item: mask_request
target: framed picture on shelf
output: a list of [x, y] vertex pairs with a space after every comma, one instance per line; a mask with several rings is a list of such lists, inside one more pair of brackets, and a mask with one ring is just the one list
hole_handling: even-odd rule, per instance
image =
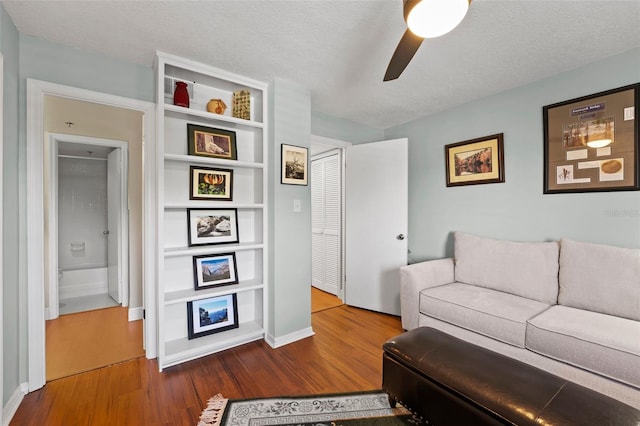
[[200, 290], [208, 288], [235, 284], [238, 283], [237, 266], [235, 253], [226, 253], [222, 254], [193, 256], [194, 278], [194, 282], [195, 290]]
[[237, 213], [237, 209], [221, 209], [193, 208], [187, 210], [188, 234], [188, 246], [209, 245], [232, 243], [239, 243]]
[[236, 133], [232, 131], [191, 124], [187, 124], [188, 136], [188, 154], [191, 155], [233, 160], [237, 160]]
[[281, 167], [281, 184], [303, 185], [307, 185], [308, 179], [308, 148], [282, 144]]
[[237, 328], [238, 328], [237, 301], [236, 293], [227, 295], [214, 297], [187, 302], [188, 335], [188, 339], [192, 339]]
[[639, 143], [638, 138], [638, 114], [640, 91], [640, 83], [623, 87], [549, 105], [543, 107], [544, 150], [544, 193], [598, 192], [628, 190], [640, 190], [640, 180], [638, 168]]
[[233, 188], [233, 170], [209, 168], [190, 166], [190, 200], [208, 200], [231, 201]]
[[446, 187], [477, 184], [500, 183], [505, 182], [504, 173], [503, 134], [501, 133], [446, 145], [445, 146], [446, 181]]

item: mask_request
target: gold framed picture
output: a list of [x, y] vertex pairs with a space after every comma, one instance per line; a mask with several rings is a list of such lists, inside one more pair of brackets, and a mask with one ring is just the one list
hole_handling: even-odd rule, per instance
[[445, 145], [446, 181], [446, 187], [477, 184], [500, 183], [505, 182], [504, 171], [503, 133], [497, 134]]

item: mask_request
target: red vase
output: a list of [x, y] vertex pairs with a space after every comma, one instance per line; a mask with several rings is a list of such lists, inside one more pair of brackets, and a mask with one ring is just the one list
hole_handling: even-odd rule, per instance
[[189, 108], [189, 95], [187, 87], [187, 83], [183, 82], [177, 81], [176, 86], [174, 93], [174, 97], [173, 101], [174, 105], [185, 107]]

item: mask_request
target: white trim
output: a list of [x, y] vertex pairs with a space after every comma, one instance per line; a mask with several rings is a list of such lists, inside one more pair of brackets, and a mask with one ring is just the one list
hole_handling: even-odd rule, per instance
[[147, 358], [151, 359], [157, 356], [157, 332], [155, 284], [155, 240], [153, 229], [156, 214], [155, 147], [155, 104], [148, 102], [112, 95], [31, 79], [27, 79], [27, 182], [27, 210], [26, 215], [27, 227], [27, 262], [30, 266], [27, 275], [28, 321], [28, 375], [29, 391], [33, 391], [45, 385], [45, 356], [44, 261], [43, 172], [44, 96], [49, 95], [74, 99], [140, 111], [144, 114], [143, 123], [143, 144], [144, 184], [143, 220], [145, 224], [143, 231], [143, 300], [148, 316], [144, 326], [144, 343]]
[[131, 321], [142, 320], [144, 316], [144, 308], [140, 307], [136, 307], [138, 308], [129, 308], [128, 313], [128, 321]]
[[307, 328], [299, 330], [295, 332], [276, 338], [268, 334], [265, 339], [270, 346], [275, 349], [279, 347], [284, 346], [302, 339], [310, 337], [315, 334], [311, 327], [307, 327]]
[[27, 383], [21, 383], [19, 387], [15, 389], [12, 395], [7, 402], [2, 411], [2, 425], [7, 426], [9, 425], [13, 417], [17, 411], [24, 397], [28, 391], [28, 387]]

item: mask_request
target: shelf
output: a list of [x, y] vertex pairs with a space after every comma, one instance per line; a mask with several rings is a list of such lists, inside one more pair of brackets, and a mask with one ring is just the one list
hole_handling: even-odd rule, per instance
[[[157, 238], [160, 249], [157, 254], [158, 278], [158, 364], [160, 371], [164, 368], [264, 338], [268, 325], [268, 240], [268, 136], [268, 84], [172, 55], [157, 52], [156, 70], [157, 74], [156, 96], [158, 111], [157, 129], [158, 145], [155, 161], [158, 171]], [[189, 302], [237, 293], [239, 327], [189, 340], [186, 336], [188, 323], [186, 308]], [[187, 209], [237, 209], [238, 243], [188, 246], [189, 236]], [[235, 270], [240, 283], [194, 290], [193, 283], [199, 279], [194, 277], [193, 256], [224, 254], [235, 252]], [[222, 129], [234, 133], [237, 160], [189, 155], [190, 124]], [[233, 202], [218, 198], [190, 200], [192, 174], [190, 166], [233, 169]], [[249, 120], [233, 117], [233, 99], [236, 92], [242, 90], [250, 91]], [[173, 105], [172, 99], [176, 81], [186, 82], [189, 88], [190, 108]], [[212, 99], [220, 99], [229, 106], [222, 114], [207, 112], [207, 103]]]
[[196, 200], [182, 203], [166, 203], [164, 207], [166, 210], [193, 209], [202, 208], [206, 209], [221, 208], [254, 209], [263, 209], [265, 204], [259, 203], [247, 203], [221, 202]]
[[262, 339], [264, 336], [264, 330], [261, 325], [254, 321], [240, 324], [239, 328], [190, 340], [186, 338], [166, 342], [165, 347], [165, 358], [162, 367], [168, 367], [203, 356], [231, 348], [246, 343]]
[[224, 253], [232, 251], [255, 250], [264, 248], [264, 244], [260, 243], [242, 243], [240, 244], [211, 245], [188, 247], [165, 248], [164, 253], [164, 257], [170, 257], [185, 256], [211, 254]]
[[164, 154], [165, 161], [169, 161], [209, 165], [216, 165], [235, 168], [250, 168], [263, 169], [265, 164], [261, 163], [251, 162], [233, 160], [210, 158], [190, 155], [170, 154]]
[[247, 127], [261, 129], [264, 127], [264, 123], [260, 122], [238, 118], [230, 116], [221, 115], [179, 106], [167, 103], [165, 103], [164, 108], [166, 112], [177, 114], [184, 116], [199, 118], [205, 119], [209, 121], [213, 120]]
[[261, 280], [250, 280], [242, 282], [238, 284], [228, 285], [220, 287], [216, 287], [209, 289], [196, 291], [191, 289], [169, 292], [165, 293], [165, 305], [182, 303], [214, 296], [220, 296], [228, 294], [238, 293], [262, 289], [265, 286]]

